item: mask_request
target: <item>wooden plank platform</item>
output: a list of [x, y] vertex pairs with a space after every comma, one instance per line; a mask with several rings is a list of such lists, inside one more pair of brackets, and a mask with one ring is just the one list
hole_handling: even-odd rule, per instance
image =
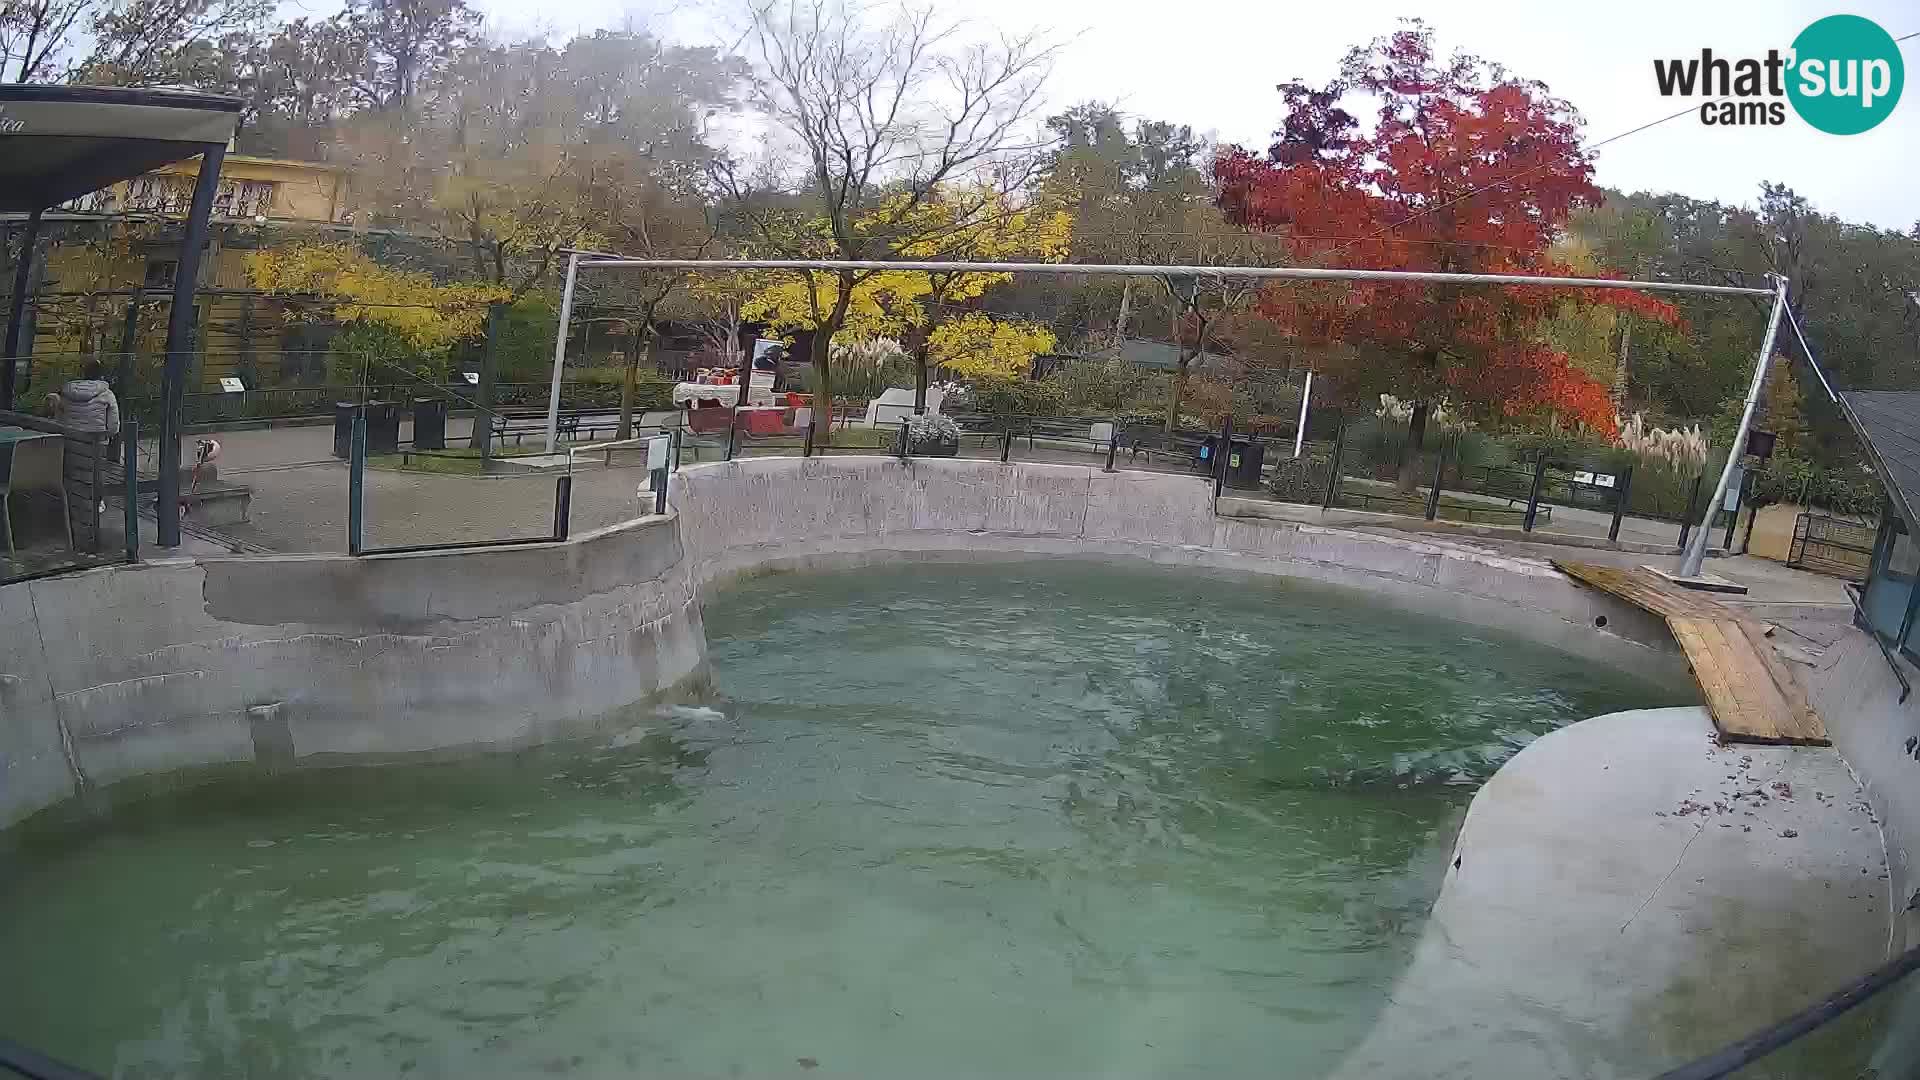
[[1552, 565], [1576, 580], [1624, 599], [1663, 618], [1686, 656], [1722, 741], [1770, 744], [1831, 745], [1822, 720], [1811, 707], [1802, 688], [1766, 639], [1764, 628], [1704, 594], [1680, 588], [1643, 569], [1556, 560]]

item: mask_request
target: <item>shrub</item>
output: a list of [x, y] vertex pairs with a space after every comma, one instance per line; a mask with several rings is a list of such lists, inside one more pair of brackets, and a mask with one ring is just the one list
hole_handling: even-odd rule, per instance
[[[849, 343], [834, 343], [830, 350], [834, 397], [852, 400], [871, 400], [890, 387], [913, 387], [915, 380], [915, 370], [912, 358], [896, 340], [889, 338], [877, 338]], [[821, 391], [818, 372], [809, 368], [808, 389], [818, 396]]]
[[1015, 379], [981, 379], [974, 382], [970, 399], [971, 406], [982, 414], [1003, 418], [1010, 417], [1057, 416], [1066, 412], [1066, 400], [1061, 388], [1052, 382]]
[[1066, 364], [1046, 381], [1059, 387], [1067, 410], [1088, 415], [1110, 415], [1132, 411], [1150, 412], [1156, 403], [1164, 403], [1167, 391], [1166, 373], [1149, 370], [1119, 360], [1105, 361], [1076, 360]]
[[917, 448], [926, 446], [957, 444], [961, 433], [958, 423], [947, 416], [929, 413], [912, 416], [908, 421], [907, 428], [910, 447]]

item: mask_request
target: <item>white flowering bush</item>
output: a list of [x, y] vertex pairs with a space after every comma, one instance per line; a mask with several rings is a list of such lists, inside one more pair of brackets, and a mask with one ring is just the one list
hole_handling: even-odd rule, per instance
[[1642, 413], [1637, 412], [1619, 426], [1616, 445], [1633, 453], [1643, 461], [1678, 472], [1696, 472], [1705, 466], [1708, 454], [1708, 444], [1698, 425], [1685, 429], [1667, 429], [1647, 426]]
[[[1429, 409], [1428, 426], [1429, 431], [1467, 431], [1475, 426], [1473, 422], [1450, 411], [1443, 400]], [[1379, 395], [1380, 405], [1374, 415], [1381, 420], [1402, 423], [1410, 423], [1415, 402], [1404, 401], [1391, 394], [1383, 393]]]
[[906, 423], [910, 447], [941, 445], [957, 445], [960, 435], [960, 426], [952, 419], [943, 415], [927, 413], [911, 416]]

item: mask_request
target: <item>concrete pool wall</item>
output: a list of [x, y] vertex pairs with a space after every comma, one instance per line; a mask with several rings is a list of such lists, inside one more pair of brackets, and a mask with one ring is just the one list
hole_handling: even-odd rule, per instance
[[[688, 467], [675, 476], [674, 510], [561, 543], [380, 557], [262, 556], [164, 560], [0, 587], [0, 826], [119, 780], [226, 766], [268, 769], [533, 743], [589, 729], [605, 715], [703, 680], [707, 668], [700, 593], [754, 573], [903, 560], [1087, 557], [1280, 576], [1366, 591], [1413, 610], [1513, 632], [1649, 679], [1684, 679], [1684, 665], [1664, 625], [1636, 608], [1572, 583], [1542, 563], [1412, 536], [1216, 516], [1205, 479], [1074, 466], [839, 456], [750, 459]], [[1864, 634], [1835, 646], [1807, 681], [1889, 827], [1890, 862], [1848, 798], [1846, 764], [1832, 751], [1716, 749], [1699, 707], [1595, 718], [1543, 738], [1516, 757], [1475, 797], [1427, 932], [1377, 1029], [1354, 1054], [1349, 1075], [1480, 1075], [1490, 1040], [1526, 1075], [1633, 1075], [1741, 1034], [1885, 955], [1888, 917], [1916, 882], [1902, 837], [1920, 836], [1919, 763], [1901, 741], [1920, 730], [1920, 698], [1896, 708], [1893, 679]], [[1801, 795], [1708, 820], [1689, 811], [1693, 801], [1737, 803], [1743, 791], [1787, 780]]]
[[705, 676], [705, 632], [676, 524], [671, 517], [638, 521], [564, 544], [381, 556], [261, 556], [165, 560], [19, 583], [0, 588], [0, 827], [54, 803], [131, 777], [231, 765], [269, 768], [435, 751], [530, 744], [576, 731], [613, 711]]
[[1056, 556], [1142, 559], [1162, 564], [1298, 578], [1380, 594], [1409, 609], [1521, 634], [1577, 655], [1652, 677], [1686, 680], [1685, 665], [1664, 624], [1636, 607], [1573, 583], [1541, 562], [1508, 558], [1456, 543], [1295, 523], [1216, 517], [1209, 483], [1205, 478], [1068, 465], [1010, 464], [964, 459], [832, 456], [809, 458], [753, 458], [687, 468], [677, 475], [675, 502], [696, 580], [705, 586], [768, 570], [844, 567], [889, 560]]
[[1684, 679], [1680, 657], [1661, 624], [1632, 606], [1574, 585], [1544, 565], [1444, 543], [1297, 524], [1217, 519], [1203, 478], [1055, 465], [841, 456], [751, 459], [689, 467], [675, 477], [674, 511], [555, 544], [355, 558], [329, 555], [240, 556], [165, 560], [0, 586], [0, 827], [75, 795], [135, 777], [220, 766], [280, 768], [426, 752], [523, 745], [580, 731], [606, 715], [703, 679], [706, 647], [697, 594], [746, 573], [905, 558], [1126, 557], [1173, 565], [1286, 576], [1371, 591], [1410, 609], [1510, 631], [1646, 676]]

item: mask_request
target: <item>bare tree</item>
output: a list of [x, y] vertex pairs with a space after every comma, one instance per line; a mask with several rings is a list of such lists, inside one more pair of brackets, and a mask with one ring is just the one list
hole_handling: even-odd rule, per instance
[[[743, 217], [753, 224], [759, 245], [781, 255], [879, 261], [942, 246], [922, 209], [948, 182], [1000, 174], [1039, 147], [1027, 133], [1056, 50], [1034, 34], [1005, 36], [991, 42], [963, 42], [959, 26], [937, 22], [931, 9], [902, 8], [885, 22], [870, 22], [862, 11], [825, 0], [749, 0], [744, 45], [758, 72], [756, 103], [795, 142], [802, 169], [794, 185], [803, 196], [799, 206], [783, 206], [727, 176]], [[814, 317], [811, 361], [824, 399], [812, 416], [817, 431], [831, 414], [831, 337], [844, 325], [855, 289], [871, 272], [844, 271], [806, 274]]]
[[93, 0], [0, 0], [0, 81], [26, 82], [59, 78], [64, 75], [63, 57], [82, 18], [93, 5]]

